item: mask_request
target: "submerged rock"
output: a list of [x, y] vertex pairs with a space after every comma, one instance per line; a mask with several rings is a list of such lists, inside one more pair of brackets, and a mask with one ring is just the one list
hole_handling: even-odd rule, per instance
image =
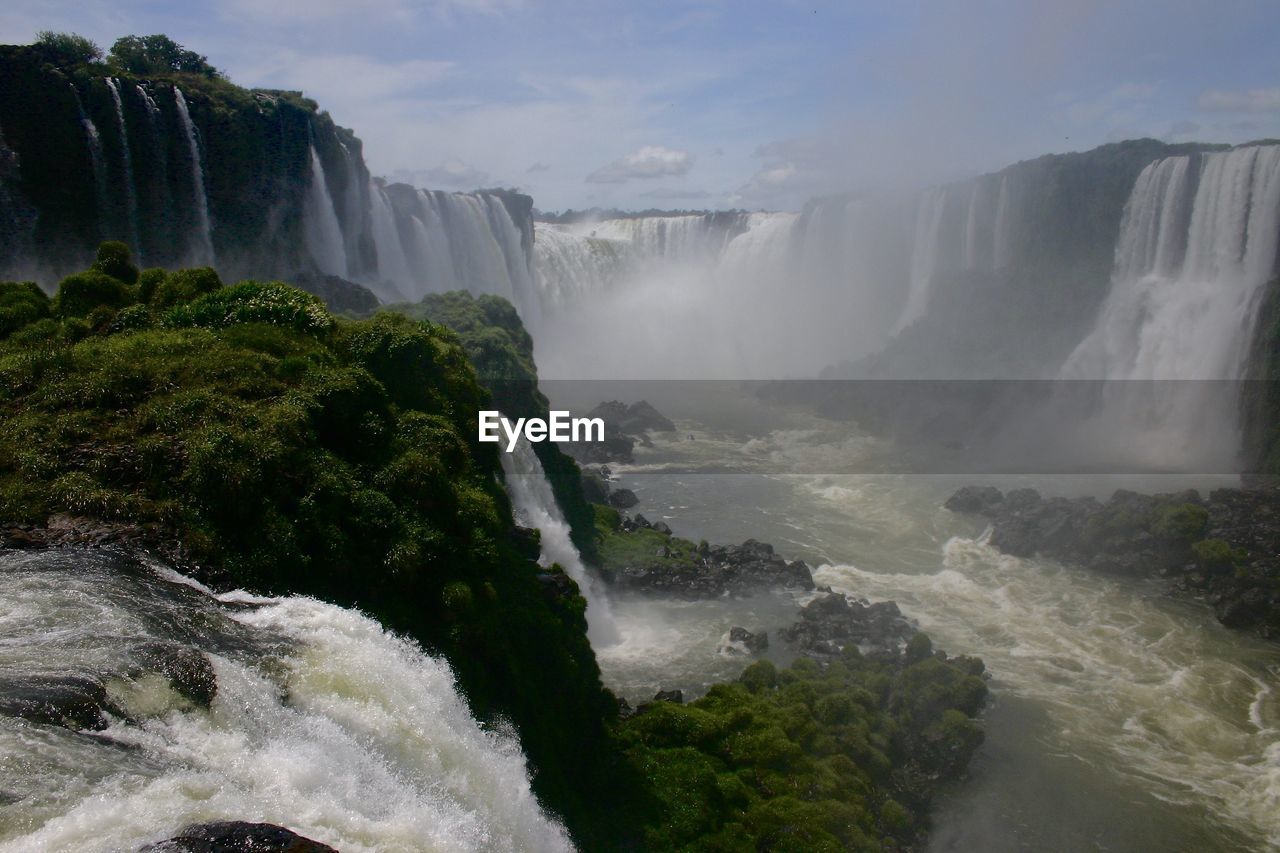
[[751, 652], [758, 653], [768, 649], [769, 645], [769, 640], [767, 632], [761, 631], [757, 633], [753, 633], [740, 626], [735, 626], [730, 629], [729, 638], [731, 642], [740, 643]]
[[223, 821], [189, 826], [174, 837], [142, 848], [141, 853], [337, 853], [335, 848], [301, 836], [288, 829], [273, 824], [236, 821]]
[[174, 690], [197, 705], [209, 708], [217, 692], [217, 680], [211, 663], [206, 655], [197, 649], [175, 644], [151, 643], [139, 649], [139, 658], [145, 666], [168, 679]]
[[97, 680], [82, 676], [66, 675], [54, 677], [26, 677], [0, 681], [0, 714], [24, 719], [34, 722], [60, 726], [71, 729], [99, 731], [107, 727], [106, 711], [111, 710], [104, 685]]

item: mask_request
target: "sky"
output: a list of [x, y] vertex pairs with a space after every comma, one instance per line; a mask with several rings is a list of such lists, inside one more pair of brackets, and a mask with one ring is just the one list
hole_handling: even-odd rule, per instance
[[798, 209], [808, 198], [836, 192], [909, 188], [989, 171], [1022, 159], [1143, 136], [1175, 141], [1239, 142], [1280, 135], [1280, 3], [1275, 0], [885, 0], [773, 0], [629, 0], [199, 0], [183, 3], [149, 0], [6, 0], [0, 10], [0, 43], [26, 43], [44, 29], [81, 33], [107, 48], [119, 35], [164, 33], [202, 54], [241, 86], [302, 90], [363, 139], [372, 172], [438, 190], [506, 186], [530, 193], [543, 211], [596, 206], [629, 209]]

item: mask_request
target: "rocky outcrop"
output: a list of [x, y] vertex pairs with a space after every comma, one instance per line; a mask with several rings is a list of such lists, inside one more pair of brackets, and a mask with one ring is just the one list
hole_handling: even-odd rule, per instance
[[368, 288], [362, 285], [337, 276], [317, 273], [302, 273], [292, 277], [289, 282], [299, 288], [320, 297], [331, 312], [358, 317], [366, 316], [377, 310], [380, 304], [377, 296]]
[[[725, 595], [746, 596], [770, 589], [813, 590], [814, 582], [809, 568], [802, 560], [788, 561], [776, 553], [771, 545], [753, 539], [736, 546], [709, 546], [704, 543], [688, 554], [679, 543], [659, 546], [651, 558], [636, 560], [611, 572], [613, 585], [626, 590], [689, 599], [712, 598]], [[634, 534], [638, 531], [654, 531], [670, 538], [670, 528], [662, 522], [650, 523], [642, 515], [624, 520], [621, 535]]]
[[1032, 489], [1019, 489], [1004, 493], [989, 487], [966, 487], [953, 494], [944, 505], [952, 511], [986, 516], [992, 523], [990, 543], [1006, 553], [1023, 557], [1040, 554], [1107, 573], [1167, 578], [1175, 591], [1209, 602], [1223, 625], [1250, 630], [1272, 639], [1280, 638], [1280, 489], [1215, 489], [1206, 499], [1194, 490], [1171, 494], [1145, 495], [1121, 489], [1104, 503], [1092, 498], [1045, 498]]
[[143, 847], [141, 853], [337, 853], [335, 848], [304, 837], [285, 828], [273, 824], [236, 821], [222, 821], [189, 826], [173, 838]]
[[864, 652], [897, 653], [917, 630], [901, 613], [895, 601], [872, 602], [829, 591], [804, 605], [797, 621], [780, 632], [783, 639], [796, 645], [802, 653], [816, 657], [832, 657], [840, 655], [851, 644]]
[[630, 405], [617, 401], [605, 401], [590, 411], [586, 417], [602, 419], [606, 428], [603, 442], [584, 442], [564, 445], [569, 454], [582, 463], [632, 462], [635, 445], [647, 446], [651, 444], [648, 433], [653, 432], [670, 432], [676, 429], [675, 424], [645, 400]]

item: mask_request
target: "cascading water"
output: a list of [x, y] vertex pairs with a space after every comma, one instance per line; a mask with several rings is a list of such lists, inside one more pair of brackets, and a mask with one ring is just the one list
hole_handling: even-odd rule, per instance
[[1232, 471], [1239, 442], [1238, 391], [1234, 383], [1246, 374], [1246, 356], [1264, 284], [1274, 275], [1280, 231], [1280, 145], [1256, 145], [1226, 151], [1166, 158], [1149, 165], [1139, 176], [1125, 209], [1115, 261], [1111, 290], [1094, 327], [1065, 362], [1059, 375], [1067, 379], [1108, 380], [1098, 417], [1112, 435], [1140, 436], [1145, 454], [1156, 458], [1188, 460], [1212, 451], [1205, 463]]
[[96, 126], [86, 113], [78, 91], [73, 84], [69, 84], [74, 95], [79, 114], [79, 120], [85, 133], [95, 185], [97, 208], [97, 218], [100, 234], [106, 234], [104, 218], [109, 208], [109, 193], [107, 185], [106, 163], [99, 131]]
[[185, 97], [180, 89], [175, 86], [174, 91], [176, 108], [187, 144], [191, 165], [191, 182], [195, 215], [194, 232], [190, 238], [190, 263], [194, 265], [212, 265], [216, 262], [212, 238], [212, 226], [208, 206], [203, 164], [196, 129], [191, 119]]
[[377, 280], [370, 284], [384, 301], [399, 301], [405, 299], [408, 294], [399, 288], [414, 280], [400, 237], [394, 211], [383, 187], [371, 179], [369, 187], [371, 229], [375, 248], [378, 274]]
[[[188, 824], [226, 819], [276, 823], [345, 851], [409, 850], [569, 850], [566, 832], [542, 812], [530, 790], [528, 769], [514, 736], [482, 728], [470, 715], [447, 664], [356, 612], [302, 597], [256, 598], [240, 592], [216, 596], [170, 569], [106, 551], [56, 550], [28, 553], [0, 552], [0, 673], [5, 706], [0, 718], [0, 851], [18, 853], [35, 850], [109, 851], [130, 849], [171, 837]], [[13, 698], [69, 696], [106, 708], [99, 725], [79, 730], [13, 715]], [[176, 688], [163, 661], [194, 660], [210, 665], [217, 689], [207, 707]]]
[[343, 234], [327, 184], [324, 169], [315, 147], [311, 146], [309, 150], [309, 172], [303, 214], [304, 236], [310, 256], [322, 272], [341, 277], [348, 276], [348, 262]]
[[142, 260], [138, 214], [138, 205], [132, 159], [122, 101], [116, 80], [111, 77], [104, 78], [112, 97], [115, 109], [117, 129], [122, 151], [122, 167], [125, 189], [126, 213], [129, 230], [129, 243], [140, 264]]
[[599, 582], [589, 574], [570, 536], [570, 528], [557, 504], [541, 463], [528, 441], [518, 441], [513, 452], [501, 454], [507, 489], [511, 498], [517, 524], [540, 530], [541, 552], [540, 563], [546, 566], [557, 563], [576, 582], [587, 603], [588, 635], [594, 647], [599, 648], [619, 642], [619, 634], [606, 596]]
[[905, 329], [924, 314], [929, 298], [934, 277], [938, 270], [941, 232], [947, 197], [946, 189], [934, 188], [924, 192], [918, 202], [915, 234], [911, 257], [908, 295], [902, 312], [895, 324], [895, 332]]

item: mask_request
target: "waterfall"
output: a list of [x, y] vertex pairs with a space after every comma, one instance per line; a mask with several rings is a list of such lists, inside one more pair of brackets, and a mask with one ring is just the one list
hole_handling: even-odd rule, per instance
[[348, 262], [343, 234], [328, 188], [324, 169], [314, 145], [309, 148], [309, 172], [303, 212], [304, 236], [309, 255], [323, 273], [343, 277], [348, 276]]
[[369, 189], [371, 225], [377, 264], [377, 279], [372, 285], [384, 301], [401, 301], [408, 295], [402, 288], [414, 279], [399, 233], [394, 212], [383, 187], [371, 179]]
[[1066, 361], [1061, 374], [1072, 378], [1115, 379], [1238, 379], [1245, 373], [1244, 359], [1262, 287], [1274, 273], [1280, 220], [1280, 145], [1257, 145], [1197, 155], [1200, 164], [1193, 164], [1191, 157], [1169, 157], [1151, 164], [1140, 174], [1124, 211], [1111, 289], [1094, 329]]
[[340, 222], [344, 225], [345, 247], [349, 267], [355, 267], [359, 261], [361, 236], [365, 234], [366, 214], [369, 207], [369, 200], [364, 191], [368, 185], [361, 180], [359, 160], [351, 151], [345, 142], [339, 139], [338, 144], [343, 154], [343, 162], [345, 173], [342, 196]]
[[599, 582], [590, 575], [570, 537], [570, 528], [557, 504], [550, 484], [539, 459], [528, 441], [518, 441], [513, 452], [500, 454], [507, 486], [517, 523], [540, 531], [541, 547], [540, 565], [558, 564], [576, 582], [587, 603], [588, 635], [593, 645], [598, 648], [618, 642], [619, 634], [607, 599]]
[[577, 300], [589, 298], [617, 284], [631, 257], [629, 244], [619, 241], [581, 235], [561, 226], [539, 223], [534, 245], [534, 276], [539, 299], [545, 311], [563, 310]]
[[[166, 567], [94, 548], [0, 553], [0, 677], [8, 697], [106, 697], [105, 728], [80, 730], [0, 714], [0, 755], [5, 756], [4, 797], [0, 799], [0, 852], [42, 850], [129, 851], [171, 837], [190, 823], [230, 819], [271, 822], [345, 851], [408, 850], [570, 850], [565, 831], [542, 812], [531, 791], [528, 768], [514, 735], [483, 727], [472, 718], [447, 663], [356, 612], [304, 597], [260, 598], [240, 592], [217, 595]], [[167, 676], [176, 660], [189, 671], [209, 666], [217, 687], [207, 708], [177, 690]]]
[[75, 98], [81, 125], [85, 133], [95, 185], [97, 211], [96, 216], [100, 235], [107, 234], [106, 220], [110, 207], [105, 158], [99, 132], [96, 126], [86, 113], [78, 91], [73, 84], [69, 84]]
[[1012, 204], [1010, 196], [1011, 192], [1009, 174], [1005, 173], [1000, 178], [993, 232], [993, 268], [999, 270], [1008, 267], [1011, 261], [1013, 241], [1011, 232], [1012, 222], [1010, 211]]
[[142, 256], [138, 218], [138, 204], [134, 179], [133, 165], [122, 101], [115, 78], [109, 77], [104, 78], [113, 99], [117, 123], [117, 128], [122, 150], [122, 167], [126, 196], [126, 212], [128, 220], [130, 245], [141, 266]]
[[943, 188], [933, 188], [924, 192], [918, 202], [915, 232], [910, 263], [909, 288], [904, 307], [894, 326], [895, 333], [909, 326], [925, 313], [934, 277], [938, 270], [943, 215], [946, 207], [947, 193]]
[[190, 263], [194, 265], [213, 265], [215, 261], [215, 254], [212, 241], [212, 228], [208, 205], [203, 165], [195, 126], [191, 120], [186, 100], [181, 90], [175, 86], [174, 90], [176, 107], [186, 140], [191, 161], [191, 182], [196, 216], [195, 233], [191, 236]]

